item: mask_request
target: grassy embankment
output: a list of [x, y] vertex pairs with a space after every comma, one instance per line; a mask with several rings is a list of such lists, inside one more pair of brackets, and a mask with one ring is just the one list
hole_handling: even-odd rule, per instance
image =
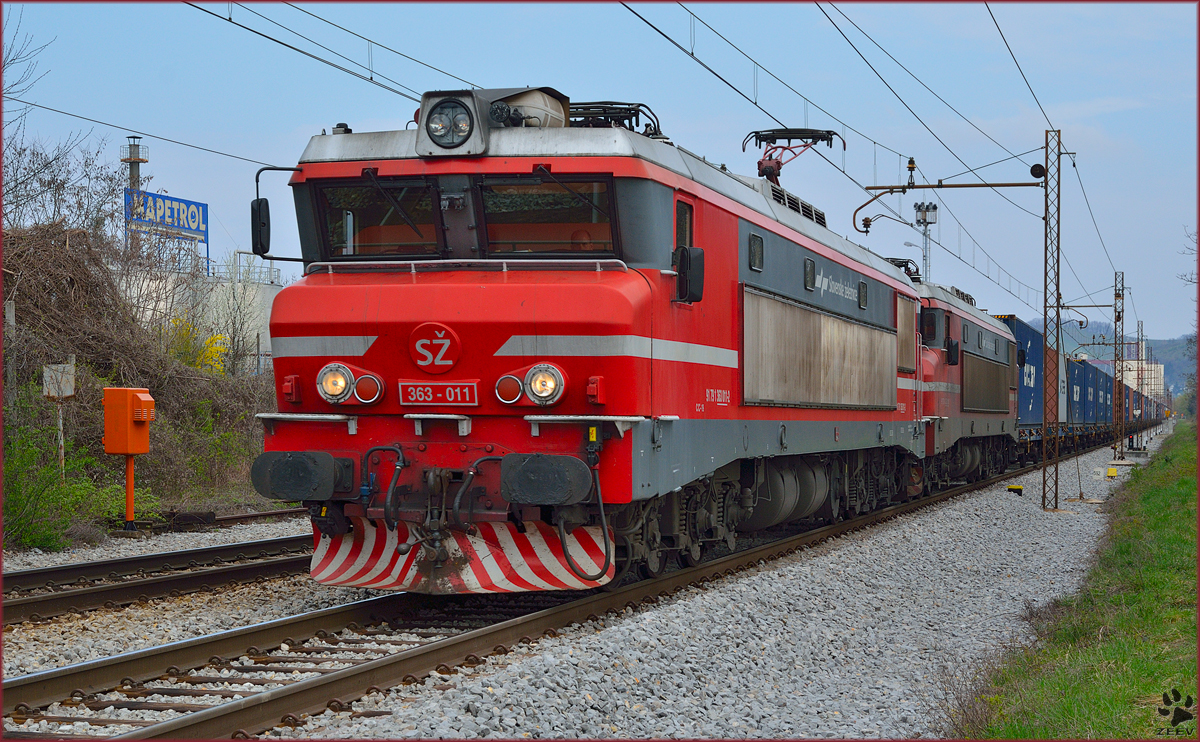
[[1159, 714], [1164, 692], [1179, 689], [1183, 704], [1197, 697], [1197, 447], [1195, 422], [1182, 424], [1149, 464], [1136, 470], [1112, 502], [1113, 523], [1082, 591], [1032, 618], [1041, 639], [1037, 647], [1010, 654], [991, 676], [990, 686], [979, 699], [987, 707], [986, 722], [960, 732], [990, 738], [1139, 738], [1196, 735], [1197, 721], [1189, 721], [1172, 728], [1169, 719]]

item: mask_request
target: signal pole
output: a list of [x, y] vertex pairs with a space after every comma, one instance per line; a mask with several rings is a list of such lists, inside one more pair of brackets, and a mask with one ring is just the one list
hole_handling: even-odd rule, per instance
[[[1137, 376], [1137, 391], [1143, 398], [1142, 406], [1137, 410], [1139, 417], [1139, 421], [1144, 418], [1144, 399], [1145, 394], [1144, 385], [1144, 373], [1146, 361], [1145, 359], [1143, 321], [1138, 320], [1137, 327], [1137, 355], [1138, 359]], [[1139, 423], [1135, 441], [1136, 450], [1144, 450], [1141, 428]]]
[[1061, 311], [1062, 301], [1060, 281], [1060, 158], [1062, 154], [1060, 130], [1046, 130], [1045, 161], [1045, 213], [1043, 335], [1044, 339], [1043, 370], [1042, 510], [1058, 510], [1059, 478], [1058, 465], [1059, 451], [1058, 424], [1059, 402], [1059, 353], [1061, 346]]
[[922, 227], [923, 240], [922, 247], [923, 262], [921, 275], [924, 282], [929, 282], [930, 261], [929, 238], [929, 226], [937, 222], [937, 204], [933, 202], [925, 203], [914, 203], [915, 220], [916, 225]]
[[1125, 461], [1125, 429], [1124, 380], [1125, 369], [1124, 365], [1125, 347], [1123, 304], [1124, 286], [1124, 271], [1115, 271], [1114, 296], [1114, 391], [1113, 410], [1115, 435], [1114, 461]]

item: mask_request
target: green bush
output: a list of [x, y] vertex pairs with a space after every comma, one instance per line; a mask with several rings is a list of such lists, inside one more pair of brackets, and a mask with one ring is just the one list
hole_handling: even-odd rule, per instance
[[[57, 454], [58, 446], [54, 407], [40, 399], [33, 384], [24, 388], [7, 411], [4, 435], [3, 509], [5, 546], [55, 550], [67, 547], [71, 543], [66, 533], [71, 525], [81, 523], [120, 522], [124, 520], [125, 494], [123, 482], [97, 483], [87, 473], [99, 469], [97, 460], [79, 450], [68, 440], [65, 447], [64, 467], [60, 469]], [[144, 518], [159, 514], [159, 502], [148, 489], [135, 489], [135, 517]]]

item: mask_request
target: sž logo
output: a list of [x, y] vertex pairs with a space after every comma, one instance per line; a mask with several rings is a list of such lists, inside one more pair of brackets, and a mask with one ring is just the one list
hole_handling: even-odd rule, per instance
[[409, 346], [410, 356], [415, 364], [426, 373], [439, 374], [449, 371], [458, 360], [461, 352], [461, 346], [458, 336], [448, 327], [439, 323], [429, 322], [417, 326], [410, 335]]

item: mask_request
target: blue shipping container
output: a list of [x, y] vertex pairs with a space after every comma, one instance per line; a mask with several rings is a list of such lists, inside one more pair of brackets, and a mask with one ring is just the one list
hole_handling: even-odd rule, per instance
[[1101, 388], [1102, 394], [1100, 418], [1100, 422], [1111, 424], [1113, 421], [1113, 380], [1111, 375], [1104, 370], [1100, 368], [1101, 378]]
[[1085, 363], [1067, 358], [1068, 370], [1068, 413], [1067, 422], [1072, 426], [1078, 427], [1082, 425], [1085, 419], [1084, 410], [1084, 402], [1086, 398], [1086, 378]]
[[1099, 398], [1101, 391], [1101, 374], [1097, 368], [1088, 363], [1083, 363], [1086, 378], [1086, 398], [1084, 402], [1084, 423], [1089, 426], [1095, 426], [1099, 420]]
[[1024, 350], [1025, 364], [1021, 369], [1018, 390], [1018, 424], [1022, 427], [1040, 427], [1042, 422], [1043, 400], [1043, 357], [1044, 347], [1042, 334], [1014, 315], [1001, 315], [996, 317], [1009, 327], [1015, 337], [1017, 348]]

